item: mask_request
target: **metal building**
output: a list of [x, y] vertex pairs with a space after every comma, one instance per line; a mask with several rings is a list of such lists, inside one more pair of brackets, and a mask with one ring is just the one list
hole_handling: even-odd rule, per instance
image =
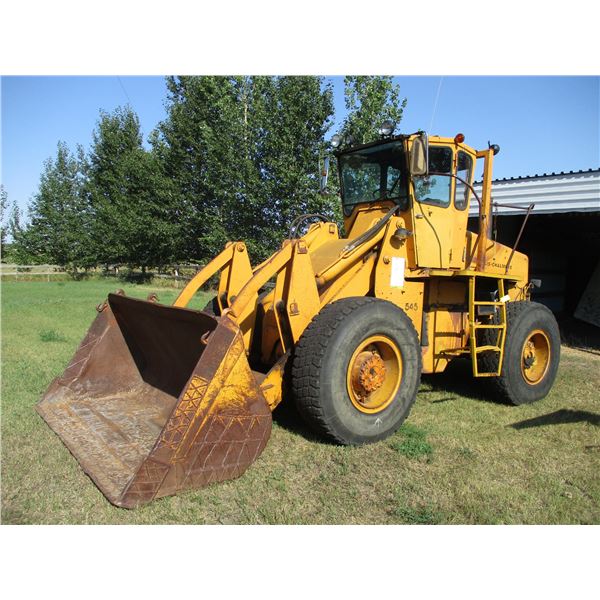
[[[493, 228], [498, 241], [511, 246], [515, 243], [530, 205], [534, 204], [518, 246], [519, 250], [527, 254], [530, 259], [530, 277], [542, 280], [542, 286], [534, 291], [533, 299], [548, 306], [560, 317], [573, 317], [600, 326], [600, 169], [585, 170], [526, 176], [493, 180], [492, 199], [494, 204], [511, 206], [494, 206]], [[470, 207], [470, 216], [478, 214], [476, 201]], [[479, 192], [481, 184], [477, 182], [474, 187]], [[473, 218], [471, 227], [478, 227]]]

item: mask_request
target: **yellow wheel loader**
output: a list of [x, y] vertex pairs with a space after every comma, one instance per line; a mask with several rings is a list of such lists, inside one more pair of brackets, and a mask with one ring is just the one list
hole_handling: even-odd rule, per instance
[[[284, 397], [293, 399], [303, 419], [323, 437], [340, 444], [361, 444], [383, 439], [399, 428], [415, 400], [422, 373], [441, 373], [454, 358], [469, 357], [474, 377], [492, 377], [502, 397], [518, 405], [543, 398], [552, 386], [559, 364], [560, 342], [557, 324], [548, 308], [530, 301], [527, 256], [490, 238], [492, 161], [499, 148], [494, 145], [478, 151], [465, 144], [462, 133], [453, 138], [427, 136], [424, 132], [396, 136], [388, 123], [377, 142], [344, 147], [339, 137], [333, 139], [339, 172], [345, 235], [341, 237], [336, 224], [316, 215], [300, 215], [279, 250], [264, 262], [252, 267], [244, 241], [231, 242], [188, 283], [172, 306], [129, 298], [119, 293], [109, 295], [64, 373], [52, 383], [36, 408], [112, 504], [130, 508], [179, 491], [240, 476], [264, 449], [271, 431], [271, 413]], [[200, 286], [220, 273], [217, 295], [204, 311], [187, 308]], [[479, 203], [478, 231], [467, 230], [470, 202]], [[476, 160], [483, 162], [481, 193], [477, 195], [473, 182]]]

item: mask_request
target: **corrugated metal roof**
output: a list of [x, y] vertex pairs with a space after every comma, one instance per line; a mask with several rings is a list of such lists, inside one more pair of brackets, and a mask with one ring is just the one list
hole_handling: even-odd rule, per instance
[[[502, 178], [494, 179], [493, 182], [511, 181], [515, 181], [525, 179], [543, 178], [544, 177], [560, 176], [577, 174], [596, 173], [600, 173], [600, 168], [592, 168], [588, 169], [583, 169], [575, 171], [565, 171], [539, 174], [518, 176], [516, 177]], [[479, 181], [475, 181], [473, 185], [479, 185], [483, 182]]]
[[[513, 204], [523, 209], [497, 207], [497, 214], [504, 215], [521, 214], [532, 203], [536, 204], [532, 214], [540, 214], [574, 212], [595, 212], [600, 211], [600, 169], [590, 169], [586, 170], [540, 174], [498, 179], [493, 180], [492, 187], [492, 200], [500, 204]], [[473, 199], [471, 203], [469, 214], [475, 216], [478, 212], [477, 201]], [[479, 194], [481, 189], [481, 182], [475, 182], [474, 187]]]

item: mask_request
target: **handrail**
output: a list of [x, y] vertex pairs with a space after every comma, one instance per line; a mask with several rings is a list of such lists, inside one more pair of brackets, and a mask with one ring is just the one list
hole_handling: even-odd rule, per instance
[[[507, 274], [513, 257], [515, 253], [525, 227], [525, 226], [532, 211], [535, 206], [535, 203], [530, 203], [527, 209], [526, 214], [514, 244], [506, 264], [505, 270], [505, 274]], [[509, 205], [503, 205], [509, 207]]]

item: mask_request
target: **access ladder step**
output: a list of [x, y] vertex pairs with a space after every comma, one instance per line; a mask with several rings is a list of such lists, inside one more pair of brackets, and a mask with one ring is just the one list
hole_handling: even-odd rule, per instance
[[464, 354], [470, 354], [471, 352], [470, 348], [466, 348], [462, 347], [464, 348], [445, 349], [440, 352], [440, 354], [450, 356], [458, 356]]
[[505, 305], [505, 302], [497, 301], [474, 301], [473, 304], [475, 306], [500, 306]]
[[501, 352], [502, 350], [499, 346], [489, 345], [484, 345], [482, 346], [476, 346], [475, 348], [475, 352], [478, 353], [482, 352], [489, 351]]

